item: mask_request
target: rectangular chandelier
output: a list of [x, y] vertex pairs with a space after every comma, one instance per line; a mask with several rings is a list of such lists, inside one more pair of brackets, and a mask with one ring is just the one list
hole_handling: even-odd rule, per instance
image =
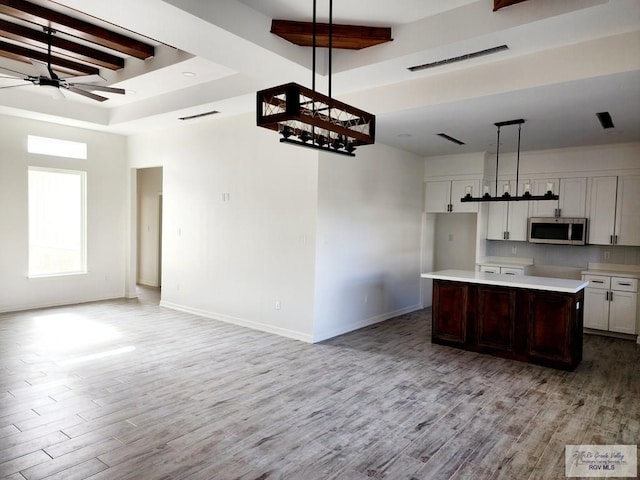
[[316, 149], [351, 156], [358, 146], [375, 143], [375, 115], [366, 112], [295, 83], [288, 83], [257, 92], [257, 125], [280, 132], [281, 137], [280, 142], [291, 143]]

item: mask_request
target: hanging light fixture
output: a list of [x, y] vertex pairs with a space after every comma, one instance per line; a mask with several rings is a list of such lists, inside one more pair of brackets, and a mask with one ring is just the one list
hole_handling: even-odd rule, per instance
[[[541, 200], [558, 200], [559, 196], [553, 193], [550, 189], [543, 195], [531, 195], [530, 190], [525, 190], [522, 196], [518, 196], [519, 180], [520, 148], [521, 138], [521, 127], [525, 122], [524, 118], [494, 123], [497, 129], [496, 157], [495, 190], [495, 196], [491, 196], [488, 191], [488, 187], [485, 187], [485, 192], [482, 197], [472, 197], [470, 192], [461, 198], [461, 202], [486, 202], [509, 201], [520, 201], [524, 200], [528, 201]], [[517, 146], [516, 169], [515, 195], [511, 195], [506, 185], [505, 190], [501, 196], [498, 195], [498, 184], [500, 137], [500, 130], [502, 126], [518, 125], [518, 137]]]
[[279, 131], [281, 137], [280, 142], [288, 143], [349, 156], [355, 156], [354, 152], [357, 146], [375, 143], [375, 115], [369, 113], [332, 98], [332, 82], [333, 0], [329, 0], [329, 25], [328, 96], [316, 91], [316, 45], [317, 41], [316, 0], [313, 0], [312, 88], [308, 89], [296, 83], [289, 83], [257, 92], [257, 126]]

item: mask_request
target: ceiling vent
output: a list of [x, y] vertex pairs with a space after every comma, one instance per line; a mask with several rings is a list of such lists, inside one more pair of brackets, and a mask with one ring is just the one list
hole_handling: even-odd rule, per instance
[[614, 125], [611, 116], [609, 112], [599, 112], [601, 113], [596, 113], [596, 115], [601, 124], [603, 129], [609, 129], [614, 128]]
[[437, 135], [449, 141], [458, 145], [463, 145], [466, 143], [459, 140], [444, 133], [438, 133]]
[[217, 113], [221, 113], [217, 110], [211, 110], [210, 112], [198, 113], [194, 115], [190, 115], [185, 117], [181, 117], [178, 119], [183, 120], [193, 120], [197, 118], [206, 117], [210, 115], [214, 115]]
[[412, 72], [418, 71], [459, 62], [500, 52], [501, 51], [508, 50], [508, 45], [501, 45], [487, 49], [463, 55], [415, 66], [408, 67], [408, 70]]

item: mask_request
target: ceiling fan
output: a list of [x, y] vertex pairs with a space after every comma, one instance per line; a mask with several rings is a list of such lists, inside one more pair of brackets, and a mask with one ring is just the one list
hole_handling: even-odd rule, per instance
[[13, 76], [6, 76], [0, 75], [0, 78], [4, 78], [16, 80], [21, 80], [28, 83], [0, 87], [0, 89], [19, 87], [31, 84], [38, 86], [45, 87], [49, 89], [54, 98], [64, 98], [63, 89], [100, 102], [108, 100], [106, 97], [92, 92], [99, 91], [120, 94], [125, 94], [125, 90], [121, 88], [109, 87], [95, 84], [105, 82], [104, 78], [97, 74], [71, 77], [61, 78], [53, 71], [51, 64], [51, 36], [54, 32], [52, 28], [44, 27], [44, 31], [48, 34], [47, 64], [31, 59], [31, 62], [35, 69], [38, 75], [34, 76], [2, 67], [0, 69], [8, 71], [22, 76], [22, 78]]

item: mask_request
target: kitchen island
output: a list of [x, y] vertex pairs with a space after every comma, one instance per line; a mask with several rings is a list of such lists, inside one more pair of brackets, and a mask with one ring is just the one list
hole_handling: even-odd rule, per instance
[[431, 340], [435, 343], [566, 370], [574, 370], [582, 358], [583, 310], [585, 281], [531, 276], [523, 276], [459, 270], [444, 270], [421, 275], [433, 280], [432, 333]]

